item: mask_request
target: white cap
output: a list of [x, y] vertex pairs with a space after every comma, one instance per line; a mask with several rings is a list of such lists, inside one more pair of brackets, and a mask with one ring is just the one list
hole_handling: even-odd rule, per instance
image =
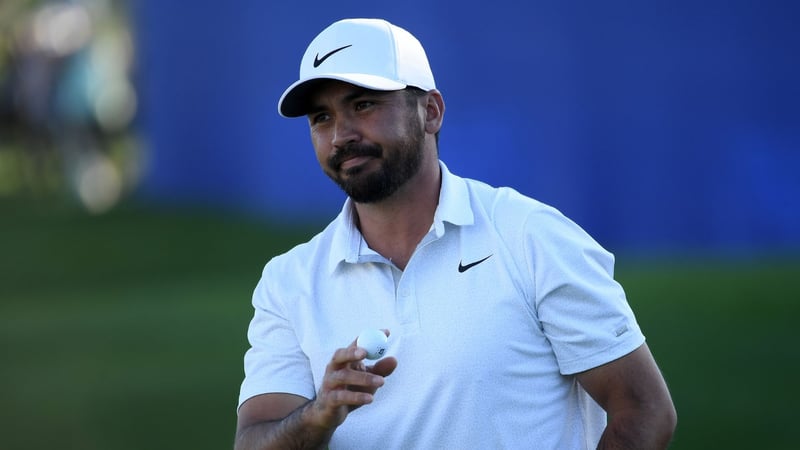
[[313, 86], [312, 80], [325, 79], [339, 80], [370, 89], [386, 91], [403, 89], [411, 85], [427, 91], [435, 88], [435, 82], [424, 49], [418, 40], [407, 31], [384, 20], [376, 19], [346, 19], [334, 23], [321, 32], [309, 45], [301, 61], [299, 80], [289, 86], [280, 98], [278, 106], [279, 113], [285, 117], [298, 117], [308, 113], [308, 96]]

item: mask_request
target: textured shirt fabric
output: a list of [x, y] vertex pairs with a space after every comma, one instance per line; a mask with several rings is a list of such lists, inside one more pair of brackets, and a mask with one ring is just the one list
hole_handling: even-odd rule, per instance
[[613, 278], [613, 257], [585, 232], [555, 209], [508, 188], [498, 188], [453, 175], [442, 162], [442, 186], [433, 224], [402, 271], [368, 247], [353, 221], [353, 206], [348, 199], [338, 217], [313, 239], [268, 262], [253, 295], [254, 315], [247, 334], [251, 345], [244, 358], [245, 374], [238, 404], [262, 393], [290, 393], [312, 399], [319, 388], [326, 366], [336, 349], [349, 345], [365, 327], [390, 329], [387, 355], [397, 357], [398, 367], [376, 394], [374, 402], [352, 412], [334, 434], [329, 448], [435, 449], [498, 448], [578, 449], [595, 448], [606, 423], [605, 413], [578, 384], [574, 374], [620, 358], [645, 343], [622, 288]]

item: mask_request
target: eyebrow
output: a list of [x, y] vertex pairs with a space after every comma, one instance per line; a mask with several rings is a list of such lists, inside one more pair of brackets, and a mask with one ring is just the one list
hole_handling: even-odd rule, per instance
[[[382, 96], [380, 97], [391, 95], [394, 91], [387, 91], [375, 90], [356, 86], [352, 92], [344, 96], [340, 101], [342, 104], [346, 104], [365, 96]], [[310, 104], [307, 115], [311, 115], [327, 109], [324, 106], [320, 105]]]

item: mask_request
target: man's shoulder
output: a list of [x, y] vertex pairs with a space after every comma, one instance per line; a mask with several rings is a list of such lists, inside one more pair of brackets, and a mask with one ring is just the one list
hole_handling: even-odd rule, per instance
[[482, 181], [466, 178], [464, 179], [470, 193], [470, 197], [473, 209], [477, 207], [485, 211], [491, 216], [497, 218], [514, 218], [523, 216], [527, 216], [533, 213], [549, 211], [554, 208], [532, 197], [522, 193], [512, 187], [506, 186], [494, 186]]
[[539, 240], [547, 236], [557, 235], [562, 236], [586, 233], [555, 207], [522, 193], [511, 187], [495, 187], [480, 181], [465, 179], [470, 199], [470, 206], [477, 225], [481, 228], [491, 228], [504, 240], [510, 243], [519, 242], [525, 239]]

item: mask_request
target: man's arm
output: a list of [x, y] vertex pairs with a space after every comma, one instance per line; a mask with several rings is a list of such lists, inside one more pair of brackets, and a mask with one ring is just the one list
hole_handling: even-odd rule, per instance
[[318, 429], [316, 434], [304, 422], [304, 410], [312, 404], [308, 399], [291, 394], [264, 394], [249, 399], [242, 405], [239, 411], [235, 446], [235, 450], [281, 448], [294, 449], [323, 447], [330, 438], [329, 433]]
[[638, 349], [623, 357], [599, 367], [577, 374], [578, 381], [599, 405], [604, 408], [609, 417], [609, 421], [598, 446], [599, 449], [663, 449], [669, 445], [677, 422], [677, 415], [665, 382], [647, 345], [643, 344]]
[[324, 379], [316, 398], [310, 401], [300, 396], [277, 393], [260, 395], [247, 400], [239, 409], [235, 446], [235, 450], [298, 449], [325, 448], [336, 428], [343, 422], [350, 411], [372, 402], [374, 393], [384, 382], [384, 378], [392, 373], [397, 364], [396, 358], [387, 357], [370, 367], [364, 367], [363, 360], [366, 356], [366, 350], [353, 346], [337, 350], [327, 367]]

